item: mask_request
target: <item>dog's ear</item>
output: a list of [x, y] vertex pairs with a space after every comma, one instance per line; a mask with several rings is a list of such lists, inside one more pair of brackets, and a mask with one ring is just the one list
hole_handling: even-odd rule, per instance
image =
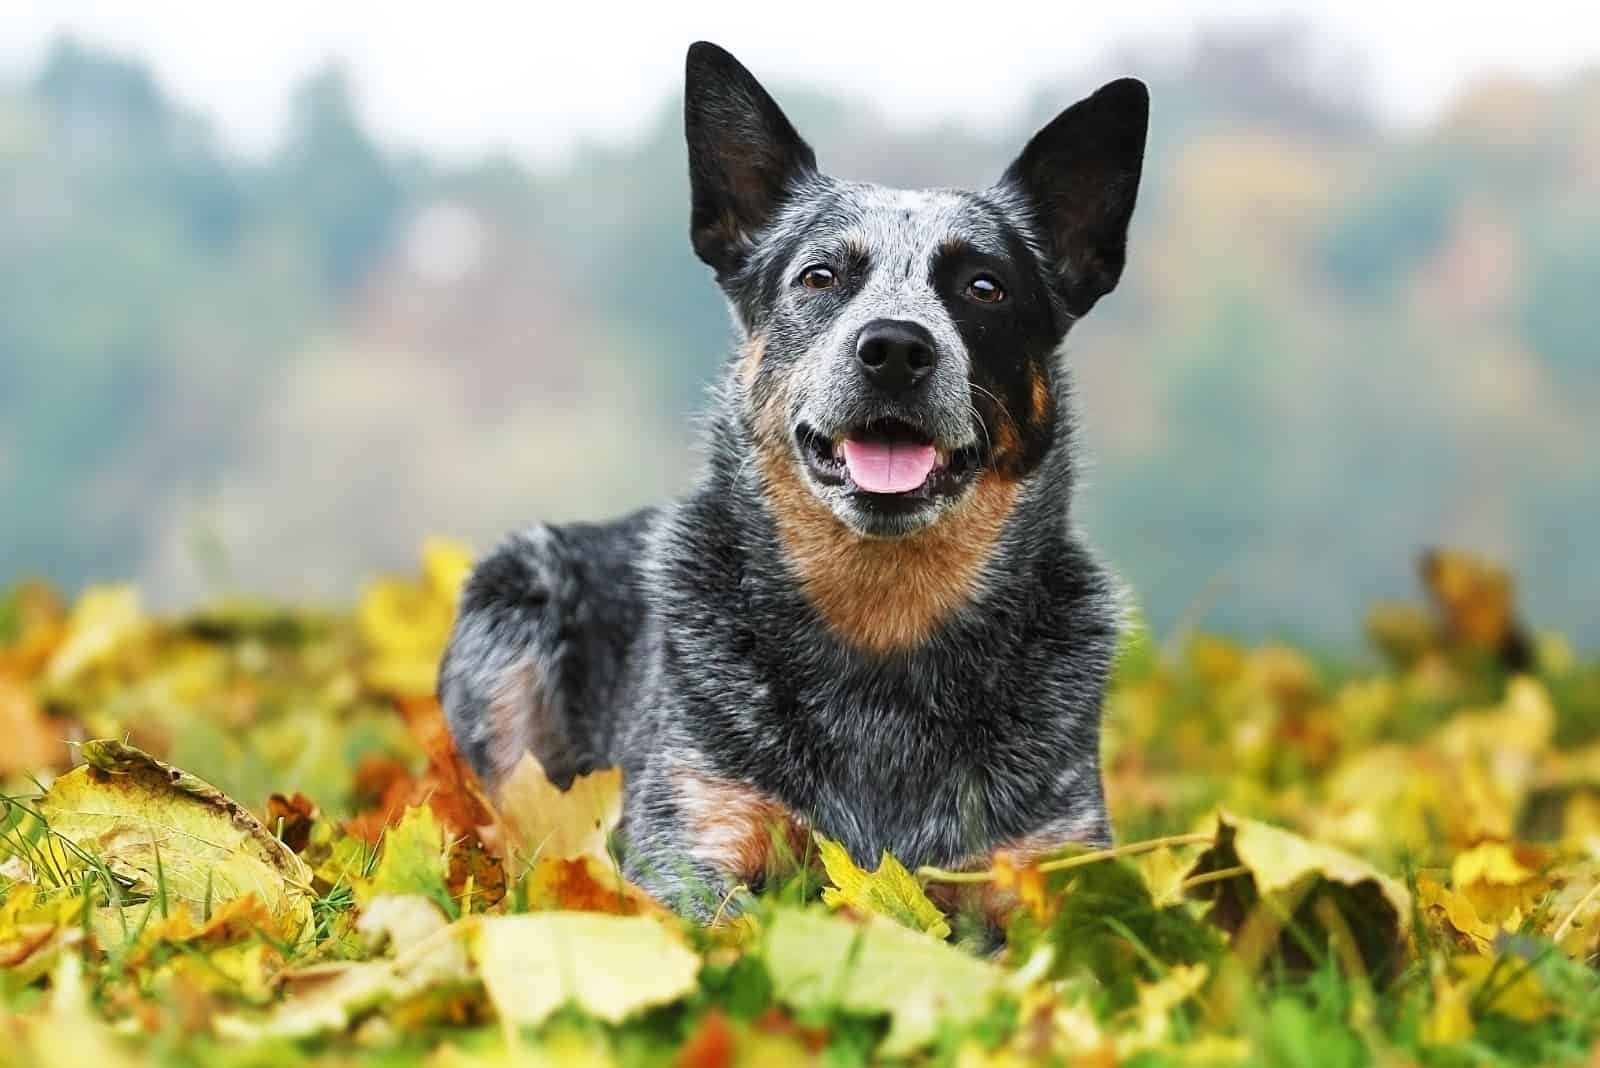
[[690, 46], [686, 64], [685, 125], [692, 196], [691, 238], [696, 254], [723, 278], [739, 270], [749, 249], [752, 235], [767, 223], [794, 183], [816, 172], [815, 156], [769, 94], [743, 65], [724, 49], [705, 41]]
[[1090, 96], [1067, 108], [1035, 135], [1002, 177], [1000, 187], [1020, 195], [1047, 248], [1054, 275], [1052, 282], [1073, 315], [1082, 315], [1116, 286], [1124, 267], [1126, 238], [1140, 179], [1148, 122], [1149, 99], [1146, 85], [1132, 78], [1109, 83]]

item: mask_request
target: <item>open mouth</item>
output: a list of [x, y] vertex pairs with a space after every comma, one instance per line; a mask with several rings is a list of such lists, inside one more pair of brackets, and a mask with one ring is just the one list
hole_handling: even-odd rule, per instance
[[844, 485], [854, 493], [881, 501], [902, 500], [923, 500], [959, 489], [976, 465], [976, 450], [968, 447], [951, 451], [938, 447], [931, 437], [908, 423], [892, 419], [873, 422], [854, 429], [835, 441], [802, 423], [795, 433], [803, 456], [813, 476], [826, 485]]

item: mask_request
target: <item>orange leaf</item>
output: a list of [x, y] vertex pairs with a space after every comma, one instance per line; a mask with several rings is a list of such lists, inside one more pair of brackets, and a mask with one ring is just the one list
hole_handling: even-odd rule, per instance
[[665, 914], [661, 906], [643, 891], [624, 880], [615, 870], [596, 858], [586, 856], [574, 858], [548, 857], [541, 859], [528, 876], [528, 902], [530, 908], [598, 912], [623, 915], [646, 913]]
[[737, 1042], [736, 1036], [725, 1015], [715, 1009], [705, 1016], [681, 1049], [675, 1062], [678, 1068], [729, 1068], [734, 1062]]

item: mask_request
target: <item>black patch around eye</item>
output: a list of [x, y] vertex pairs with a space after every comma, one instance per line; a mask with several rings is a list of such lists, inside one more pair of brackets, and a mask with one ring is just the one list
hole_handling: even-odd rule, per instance
[[[1055, 438], [1054, 402], [1043, 407], [1037, 402], [1040, 382], [1048, 393], [1054, 390], [1053, 356], [1064, 334], [1041, 272], [1022, 237], [1007, 228], [980, 248], [960, 240], [949, 242], [936, 253], [931, 269], [931, 282], [962, 337], [971, 361], [973, 399], [996, 451], [995, 464], [1020, 476], [1035, 467]], [[974, 299], [966, 291], [980, 277], [991, 277], [1004, 291], [1005, 299], [990, 304]]]

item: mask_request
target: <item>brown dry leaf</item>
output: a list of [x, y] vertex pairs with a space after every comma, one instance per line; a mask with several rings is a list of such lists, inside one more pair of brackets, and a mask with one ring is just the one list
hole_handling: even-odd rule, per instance
[[550, 782], [537, 758], [526, 752], [498, 791], [496, 802], [508, 849], [524, 858], [545, 857], [568, 858], [586, 856], [607, 859], [607, 837], [621, 816], [621, 769], [607, 769], [577, 777], [565, 792]]
[[268, 828], [286, 845], [297, 854], [303, 852], [309, 843], [312, 828], [317, 816], [316, 807], [312, 801], [297, 791], [291, 798], [279, 793], [272, 794], [269, 798], [266, 811]]
[[463, 913], [475, 912], [498, 904], [504, 899], [507, 888], [507, 876], [503, 862], [486, 851], [482, 842], [475, 835], [463, 835], [452, 840], [446, 854], [446, 885], [451, 898], [461, 905]]

